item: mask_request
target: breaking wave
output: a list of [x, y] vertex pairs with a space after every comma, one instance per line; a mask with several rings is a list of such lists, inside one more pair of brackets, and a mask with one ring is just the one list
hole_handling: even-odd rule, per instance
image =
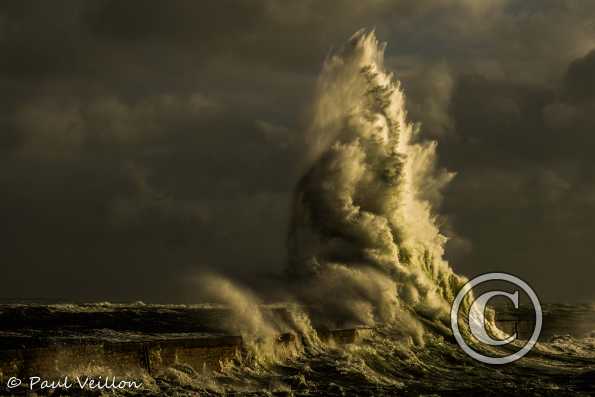
[[[318, 84], [312, 124], [308, 132], [312, 165], [297, 187], [289, 239], [289, 273], [306, 286], [300, 295], [301, 300], [319, 308], [319, 317], [335, 322], [334, 326], [355, 323], [373, 324], [402, 322], [406, 312], [434, 320], [447, 320], [450, 303], [465, 280], [454, 273], [443, 257], [446, 238], [440, 232], [432, 205], [440, 202], [440, 191], [455, 175], [436, 167], [436, 142], [420, 139], [419, 126], [410, 122], [407, 117], [405, 96], [398, 80], [383, 67], [385, 45], [378, 42], [373, 32], [359, 31], [339, 50], [326, 60]], [[323, 297], [315, 291], [324, 291]]]
[[417, 344], [423, 345], [426, 326], [444, 330], [448, 328], [450, 306], [455, 294], [466, 280], [455, 274], [444, 258], [445, 235], [441, 235], [433, 207], [440, 202], [442, 189], [455, 175], [436, 167], [436, 142], [421, 139], [419, 127], [408, 120], [404, 93], [398, 80], [383, 67], [385, 45], [377, 41], [373, 32], [362, 30], [354, 34], [343, 47], [328, 56], [321, 71], [312, 107], [312, 119], [307, 132], [307, 162], [309, 166], [296, 187], [288, 239], [288, 300], [295, 303], [294, 311], [301, 320], [292, 319], [282, 324], [260, 312], [258, 293], [247, 290], [224, 278], [210, 274], [200, 275], [200, 289], [208, 298], [233, 308], [228, 330], [252, 341], [261, 341], [283, 332], [316, 333], [312, 330], [368, 326], [389, 326], [407, 335]]
[[[436, 209], [441, 199], [441, 190], [455, 175], [437, 167], [437, 142], [422, 139], [419, 125], [408, 120], [405, 95], [398, 80], [383, 67], [385, 44], [379, 43], [373, 32], [363, 30], [354, 34], [345, 45], [326, 59], [317, 86], [310, 127], [307, 132], [309, 166], [296, 187], [288, 239], [287, 292], [284, 317], [272, 316], [255, 293], [217, 276], [201, 276], [201, 289], [232, 309], [228, 331], [243, 335], [249, 355], [236, 358], [208, 377], [211, 385], [202, 390], [247, 393], [262, 391], [292, 394], [296, 390], [315, 395], [342, 395], [346, 393], [392, 395], [399, 390], [420, 393], [455, 390], [481, 391], [488, 396], [495, 376], [493, 371], [480, 366], [462, 352], [454, 342], [450, 328], [450, 308], [455, 296], [467, 280], [454, 272], [444, 257], [445, 236], [440, 233]], [[577, 367], [550, 354], [547, 346], [539, 345], [539, 356], [528, 364], [537, 374], [555, 367], [557, 371], [572, 373]], [[374, 332], [362, 336], [360, 342], [338, 345], [324, 336], [325, 330], [360, 329], [373, 326]], [[572, 340], [555, 348], [587, 349], [592, 340]], [[529, 387], [550, 390], [549, 380], [537, 377]], [[511, 382], [517, 376], [512, 369], [496, 375], [503, 382]], [[493, 336], [502, 336], [492, 317], [488, 312], [488, 327]], [[510, 394], [527, 395], [525, 389], [509, 386]], [[471, 293], [462, 304], [462, 313], [470, 311]], [[295, 337], [279, 341], [280, 334], [291, 334]], [[576, 384], [584, 381], [581, 372]], [[488, 349], [498, 356], [497, 349]]]

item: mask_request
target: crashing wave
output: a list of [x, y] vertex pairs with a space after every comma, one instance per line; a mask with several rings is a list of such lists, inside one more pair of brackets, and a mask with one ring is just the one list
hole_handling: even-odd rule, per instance
[[319, 318], [333, 321], [335, 325], [354, 323], [393, 323], [401, 321], [412, 310], [416, 316], [446, 321], [450, 303], [465, 279], [455, 274], [443, 257], [446, 238], [440, 232], [432, 206], [440, 201], [440, 189], [455, 175], [436, 168], [436, 142], [421, 139], [418, 126], [408, 120], [405, 105], [405, 96], [398, 80], [383, 67], [385, 44], [379, 43], [373, 33], [362, 30], [353, 35], [346, 45], [326, 59], [318, 84], [312, 123], [309, 132], [311, 167], [299, 183], [295, 195], [294, 209], [288, 244], [290, 261], [289, 272], [307, 286], [302, 289], [300, 299], [315, 307]]

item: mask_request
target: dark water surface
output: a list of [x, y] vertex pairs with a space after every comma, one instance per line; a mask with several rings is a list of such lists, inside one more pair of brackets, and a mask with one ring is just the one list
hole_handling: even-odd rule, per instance
[[[393, 327], [379, 327], [371, 332], [336, 331], [334, 340], [331, 330], [319, 330], [311, 335], [280, 335], [272, 346], [261, 340], [230, 335], [224, 326], [230, 311], [224, 307], [205, 305], [146, 305], [141, 303], [122, 305], [103, 303], [83, 305], [0, 304], [0, 361], [1, 395], [27, 395], [32, 393], [25, 384], [9, 390], [6, 386], [11, 376], [26, 380], [33, 375], [52, 377], [65, 376], [115, 377], [119, 379], [136, 379], [143, 382], [143, 389], [82, 390], [78, 387], [34, 390], [39, 395], [199, 395], [392, 396], [595, 396], [595, 308], [591, 305], [545, 305], [542, 339], [527, 356], [510, 365], [492, 366], [477, 362], [465, 355], [448, 332], [428, 322], [422, 343]], [[531, 325], [531, 313], [518, 312], [500, 314], [501, 324], [514, 324], [520, 335]], [[282, 306], [271, 306], [266, 309], [275, 317], [287, 316], [288, 309]], [[201, 351], [200, 360], [191, 356]], [[209, 362], [200, 368], [197, 362]], [[502, 348], [512, 350], [519, 347]]]

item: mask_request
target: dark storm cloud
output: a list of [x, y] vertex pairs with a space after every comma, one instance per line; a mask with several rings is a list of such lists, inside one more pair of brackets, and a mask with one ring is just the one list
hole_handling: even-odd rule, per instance
[[557, 83], [539, 85], [489, 79], [478, 75], [461, 77], [453, 91], [450, 109], [456, 134], [442, 141], [442, 160], [450, 168], [459, 170], [459, 174], [446, 194], [445, 211], [454, 215], [454, 229], [463, 236], [469, 236], [473, 243], [472, 254], [460, 259], [454, 266], [467, 274], [489, 269], [511, 271], [533, 282], [546, 299], [591, 299], [593, 290], [589, 280], [593, 277], [592, 240], [590, 231], [595, 223], [593, 193], [595, 166], [592, 155], [595, 142], [592, 134], [594, 123], [593, 103], [589, 101], [590, 89], [575, 85], [578, 78], [588, 87], [590, 76], [595, 75], [595, 63], [589, 65], [590, 54], [573, 62]]
[[309, 102], [323, 58], [361, 27], [376, 27], [380, 39], [388, 41], [387, 63], [404, 82], [412, 119], [423, 122], [425, 135], [439, 138], [441, 163], [459, 174], [445, 196], [446, 231], [454, 237], [448, 248], [456, 269], [471, 275], [497, 267], [524, 276], [553, 299], [592, 298], [593, 262], [588, 254], [595, 202], [595, 164], [591, 159], [595, 70], [592, 19], [595, 7], [586, 2], [437, 0], [409, 1], [304, 1], [288, 3], [265, 1], [112, 1], [4, 2], [0, 7], [0, 214], [4, 236], [5, 297], [63, 297], [73, 299], [131, 299], [168, 300], [193, 299], [179, 279], [202, 267], [243, 276], [278, 272], [284, 267], [286, 228], [291, 193], [301, 171]]
[[564, 86], [566, 92], [571, 100], [583, 102], [595, 99], [595, 76], [593, 72], [595, 69], [595, 50], [582, 57], [572, 62], [569, 67]]

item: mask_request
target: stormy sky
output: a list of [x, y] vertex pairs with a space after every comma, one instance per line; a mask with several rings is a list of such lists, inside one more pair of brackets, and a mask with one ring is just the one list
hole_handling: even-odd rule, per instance
[[379, 39], [388, 42], [386, 64], [404, 84], [411, 120], [421, 122], [424, 136], [439, 141], [440, 165], [458, 174], [445, 193], [440, 212], [443, 231], [450, 237], [446, 253], [455, 270], [469, 276], [494, 270], [510, 272], [526, 280], [546, 301], [574, 301], [595, 299], [595, 234], [595, 3], [590, 1], [512, 0], [275, 1], [76, 1], [5, 1], [0, 4], [0, 227], [2, 238], [2, 299], [133, 300], [172, 302], [193, 301], [196, 285], [189, 281], [198, 270], [214, 270], [257, 285], [275, 277], [286, 265], [286, 240], [292, 190], [304, 170], [307, 125], [316, 78], [326, 55], [361, 28], [375, 28]]

